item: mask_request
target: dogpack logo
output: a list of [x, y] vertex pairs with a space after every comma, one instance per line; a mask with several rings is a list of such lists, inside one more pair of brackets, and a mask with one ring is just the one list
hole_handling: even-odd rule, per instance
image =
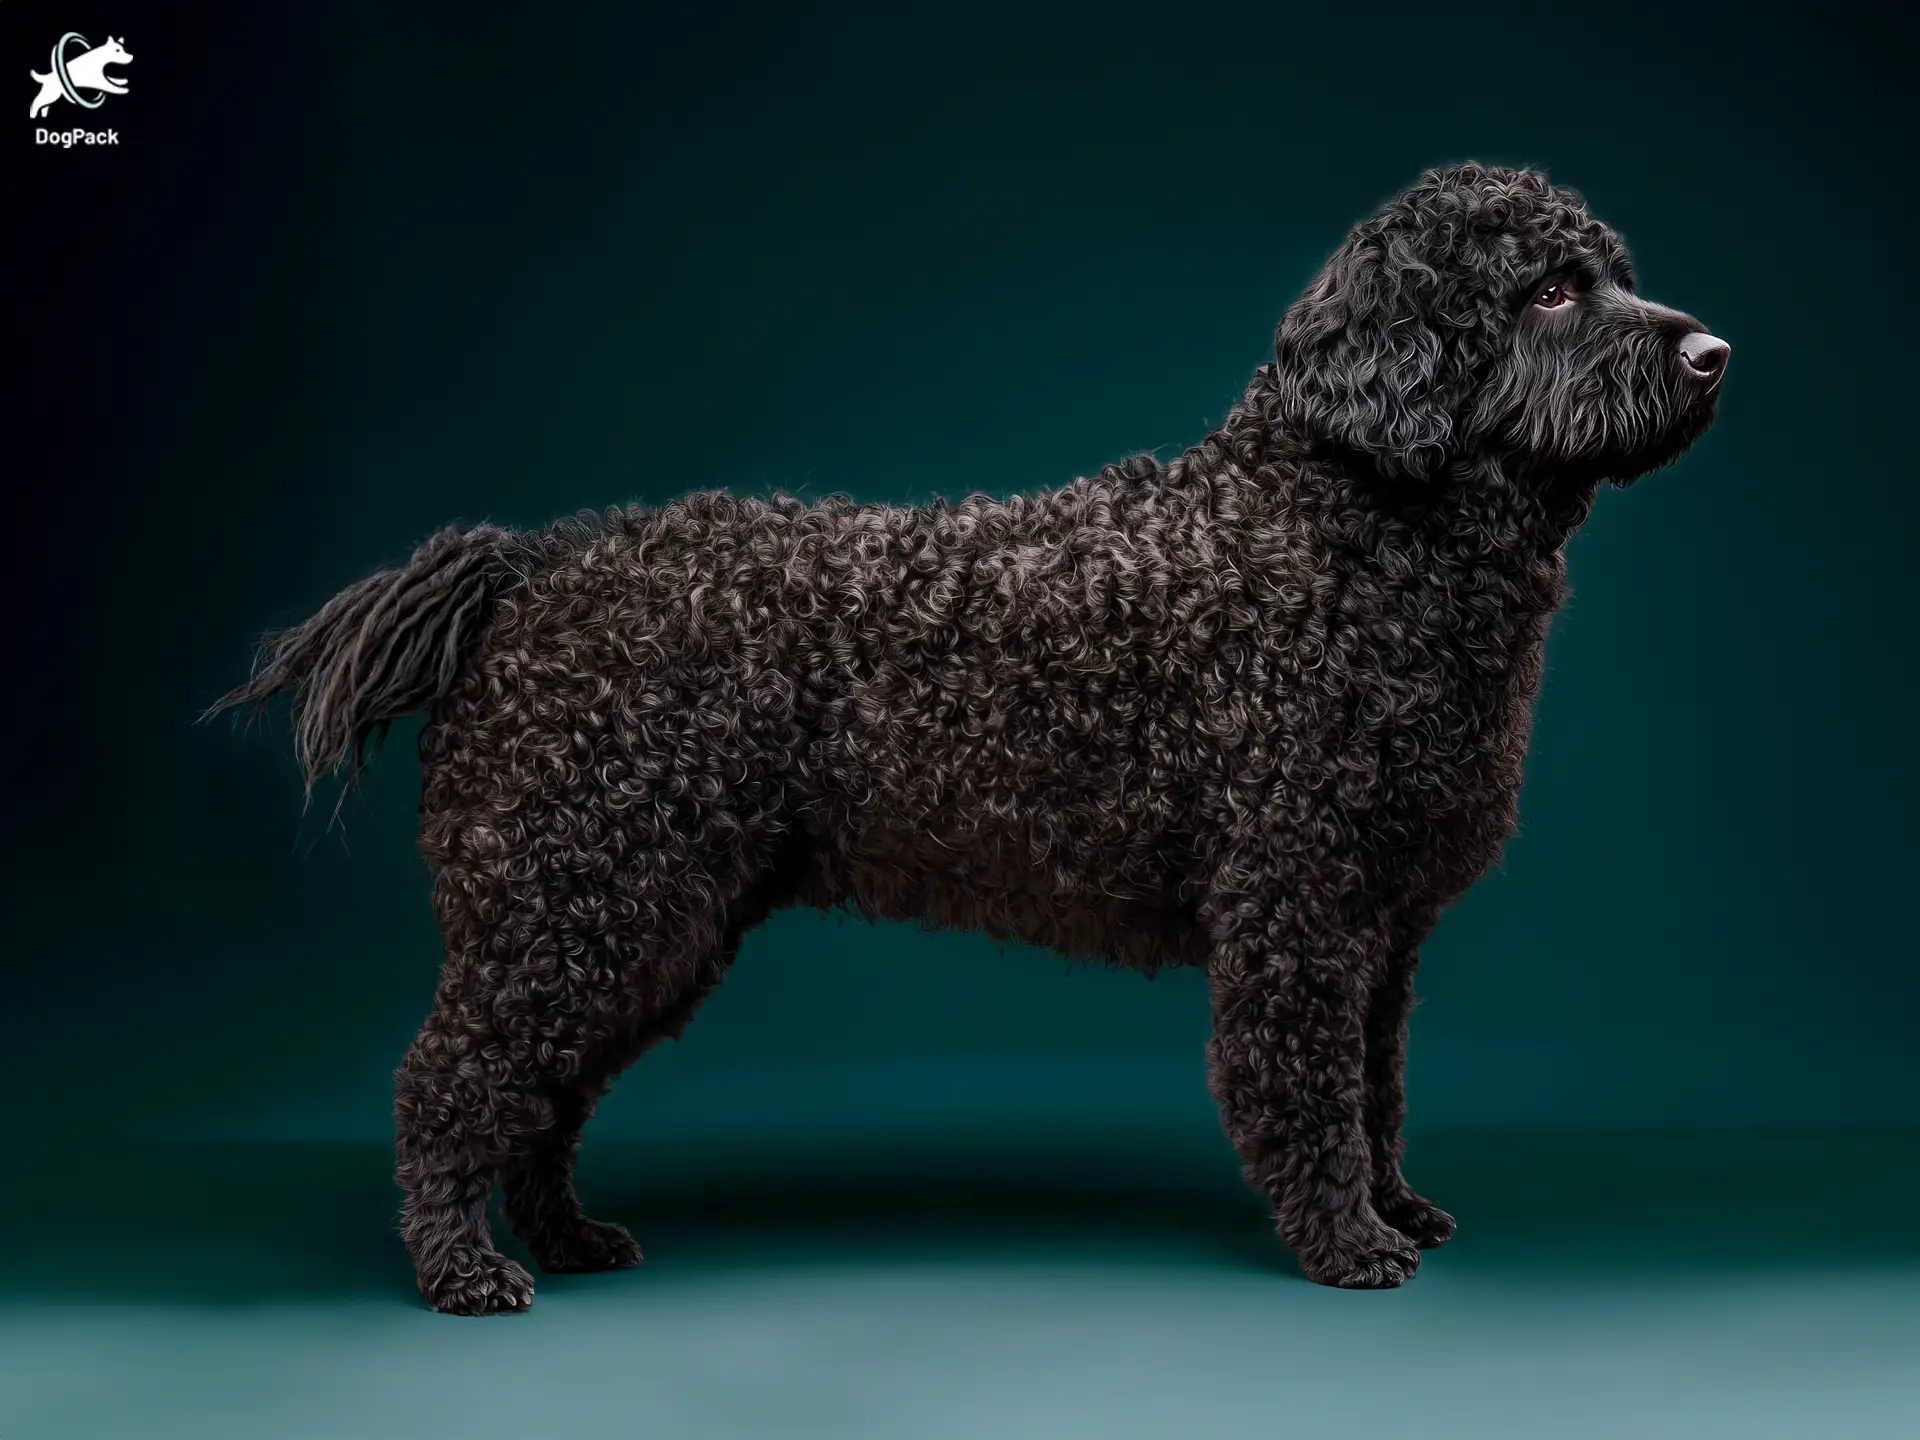
[[[67, 32], [51, 47], [48, 72], [29, 71], [31, 77], [40, 87], [30, 109], [30, 118], [39, 119], [64, 98], [84, 110], [98, 109], [108, 95], [123, 95], [129, 90], [125, 79], [107, 74], [108, 67], [128, 64], [134, 58], [119, 39], [110, 35], [104, 45], [94, 46], [78, 32]], [[76, 145], [119, 145], [116, 129], [95, 130], [80, 128], [58, 131], [36, 126], [35, 143], [70, 148]]]

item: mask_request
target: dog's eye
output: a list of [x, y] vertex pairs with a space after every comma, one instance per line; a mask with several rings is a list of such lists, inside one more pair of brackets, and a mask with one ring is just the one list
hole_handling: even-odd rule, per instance
[[1565, 281], [1553, 280], [1545, 283], [1535, 292], [1532, 303], [1539, 308], [1550, 310], [1561, 308], [1572, 302], [1572, 294]]

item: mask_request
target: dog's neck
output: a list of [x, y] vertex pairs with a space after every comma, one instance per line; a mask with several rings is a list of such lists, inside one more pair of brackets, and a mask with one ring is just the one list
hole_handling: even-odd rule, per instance
[[1337, 453], [1272, 421], [1273, 409], [1262, 402], [1265, 366], [1246, 397], [1216, 432], [1182, 459], [1236, 496], [1233, 505], [1241, 514], [1262, 514], [1283, 527], [1330, 540], [1337, 552], [1326, 557], [1340, 570], [1353, 563], [1379, 567], [1387, 575], [1403, 575], [1416, 586], [1444, 555], [1449, 573], [1497, 577], [1509, 618], [1520, 620], [1549, 615], [1566, 599], [1564, 546], [1590, 513], [1599, 484], [1523, 474], [1494, 456], [1458, 460], [1433, 477], [1414, 480], [1385, 476], [1358, 457]]

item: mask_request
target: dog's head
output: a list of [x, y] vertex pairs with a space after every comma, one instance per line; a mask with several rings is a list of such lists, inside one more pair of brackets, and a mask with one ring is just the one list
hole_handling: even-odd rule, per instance
[[1275, 396], [1280, 421], [1396, 480], [1425, 480], [1439, 475], [1453, 462], [1491, 454], [1525, 474], [1630, 481], [1676, 459], [1710, 425], [1730, 349], [1691, 317], [1637, 296], [1625, 247], [1612, 231], [1589, 215], [1581, 198], [1533, 172], [1467, 164], [1434, 171], [1355, 230], [1283, 319], [1276, 339]]

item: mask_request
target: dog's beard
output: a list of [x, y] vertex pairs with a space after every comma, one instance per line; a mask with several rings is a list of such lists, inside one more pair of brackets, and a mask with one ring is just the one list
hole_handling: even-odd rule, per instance
[[1648, 446], [1623, 459], [1607, 476], [1614, 488], [1626, 489], [1650, 475], [1675, 463], [1710, 427], [1717, 412], [1718, 387], [1683, 404], [1674, 418]]

